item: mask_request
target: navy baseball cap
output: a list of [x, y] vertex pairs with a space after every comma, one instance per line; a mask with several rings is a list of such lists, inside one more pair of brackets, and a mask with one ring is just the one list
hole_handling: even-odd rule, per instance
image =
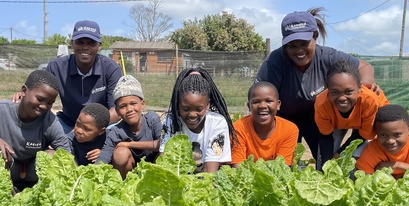
[[315, 31], [317, 31], [317, 23], [315, 18], [308, 12], [303, 11], [301, 12], [294, 12], [287, 15], [284, 18], [281, 25], [281, 30], [283, 38], [282, 41], [282, 45], [284, 45], [294, 40], [311, 40]]
[[93, 21], [86, 20], [82, 21], [79, 21], [75, 24], [72, 37], [72, 40], [76, 40], [82, 38], [88, 38], [92, 39], [97, 42], [101, 42], [100, 39], [100, 29], [99, 25], [95, 22]]

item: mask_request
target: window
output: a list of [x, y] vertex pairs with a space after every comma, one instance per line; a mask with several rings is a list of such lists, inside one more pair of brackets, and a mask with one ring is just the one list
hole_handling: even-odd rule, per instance
[[173, 57], [173, 52], [157, 52], [157, 57], [158, 61], [172, 61]]

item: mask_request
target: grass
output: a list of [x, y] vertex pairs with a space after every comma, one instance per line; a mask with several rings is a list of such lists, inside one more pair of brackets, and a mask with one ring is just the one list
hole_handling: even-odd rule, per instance
[[[147, 106], [147, 110], [162, 112], [167, 110], [169, 106], [172, 91], [176, 78], [174, 74], [170, 75], [164, 74], [135, 74], [127, 73], [136, 77], [141, 82]], [[253, 82], [253, 78], [246, 78], [238, 76], [234, 74], [228, 77], [224, 76], [216, 76], [213, 77], [215, 83], [224, 97], [230, 113], [232, 114], [237, 113], [246, 113], [247, 109], [245, 105], [247, 101], [247, 93], [248, 89]], [[13, 94], [21, 89], [21, 87], [24, 83], [27, 77], [33, 70], [20, 70], [10, 71], [0, 70], [0, 95], [1, 99], [10, 99]], [[58, 98], [53, 107], [54, 110], [61, 110], [61, 103]]]

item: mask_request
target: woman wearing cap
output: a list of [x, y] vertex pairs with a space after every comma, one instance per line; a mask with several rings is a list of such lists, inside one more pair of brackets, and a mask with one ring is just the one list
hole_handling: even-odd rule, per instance
[[[361, 76], [361, 83], [376, 91], [380, 90], [374, 83], [374, 68], [368, 63], [358, 59], [348, 54], [329, 47], [321, 46], [316, 44], [316, 40], [321, 33], [321, 39], [325, 40], [326, 33], [320, 12], [323, 8], [320, 7], [305, 11], [291, 13], [285, 16], [282, 22], [281, 28], [283, 38], [281, 47], [271, 52], [261, 66], [256, 77], [255, 82], [264, 81], [268, 81], [274, 84], [277, 88], [279, 92], [282, 104], [278, 115], [287, 119], [295, 123], [298, 127], [300, 131], [299, 136], [299, 142], [303, 136], [311, 151], [314, 158], [317, 159], [318, 154], [319, 136], [320, 133], [314, 120], [314, 104], [316, 96], [326, 88], [325, 79], [328, 68], [338, 60], [343, 59], [349, 62], [356, 69], [358, 69]], [[317, 168], [320, 168], [320, 164], [317, 164]]]

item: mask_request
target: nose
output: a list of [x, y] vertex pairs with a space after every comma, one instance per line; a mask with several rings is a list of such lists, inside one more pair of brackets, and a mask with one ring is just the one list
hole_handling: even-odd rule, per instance
[[39, 107], [41, 110], [47, 110], [48, 108], [46, 104], [40, 104]]
[[392, 138], [387, 138], [389, 139], [385, 142], [388, 144], [392, 144], [391, 145], [395, 144], [395, 140]]
[[261, 101], [263, 102], [260, 102], [258, 106], [259, 108], [263, 108], [267, 107], [267, 103], [265, 101]]

